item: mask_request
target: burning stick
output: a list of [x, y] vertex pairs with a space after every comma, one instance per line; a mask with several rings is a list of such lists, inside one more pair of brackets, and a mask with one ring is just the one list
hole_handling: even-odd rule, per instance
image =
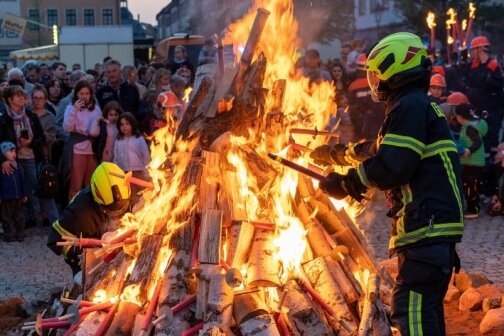
[[280, 157], [280, 156], [270, 153], [268, 153], [268, 156], [272, 159], [278, 162], [283, 165], [295, 170], [301, 173], [311, 177], [319, 181], [325, 180], [325, 176], [324, 176], [313, 171], [300, 165], [286, 159]]
[[433, 49], [435, 48], [435, 29], [436, 25], [435, 20], [435, 15], [433, 12], [429, 12], [427, 18], [426, 17], [427, 24], [430, 30], [430, 48]]
[[125, 175], [118, 174], [113, 172], [109, 172], [110, 175], [113, 176], [124, 179], [126, 183], [131, 183], [136, 185], [142, 187], [152, 190], [154, 189], [154, 187], [153, 183], [142, 180], [143, 179], [136, 178], [132, 176], [132, 172], [129, 172]]
[[276, 226], [274, 223], [262, 221], [251, 221], [251, 223], [255, 228], [256, 229], [262, 229], [270, 231], [275, 231], [276, 227]]
[[473, 22], [475, 17], [475, 13], [476, 9], [473, 3], [471, 1], [469, 4], [469, 20], [465, 37], [463, 44], [463, 46], [465, 46], [467, 45], [467, 41], [471, 32]]
[[143, 323], [141, 330], [141, 334], [139, 335], [143, 336], [148, 330], [151, 323], [152, 318], [155, 308], [156, 308], [161, 288], [162, 280], [158, 279], [156, 283], [156, 286], [151, 300], [150, 301], [149, 305], [144, 318]]
[[94, 336], [103, 336], [109, 327], [112, 320], [116, 312], [120, 300], [118, 300], [112, 307], [108, 312], [104, 319], [100, 325]]
[[336, 133], [324, 131], [318, 131], [317, 128], [313, 129], [292, 128], [290, 131], [291, 134], [298, 134], [313, 135], [313, 137], [320, 136], [336, 137], [337, 138], [340, 136], [339, 133]]

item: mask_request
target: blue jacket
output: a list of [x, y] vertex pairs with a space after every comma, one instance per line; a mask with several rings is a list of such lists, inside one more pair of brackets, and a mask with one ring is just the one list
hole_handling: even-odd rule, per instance
[[17, 167], [12, 175], [7, 175], [0, 172], [0, 200], [9, 200], [18, 199], [24, 197], [25, 195], [22, 184], [21, 170]]

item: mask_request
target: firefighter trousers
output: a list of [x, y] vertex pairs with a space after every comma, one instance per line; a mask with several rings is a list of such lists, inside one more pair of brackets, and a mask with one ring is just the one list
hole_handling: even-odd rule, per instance
[[398, 254], [399, 270], [393, 290], [392, 303], [392, 324], [400, 330], [402, 336], [442, 336], [446, 334], [445, 329], [443, 302], [451, 278], [452, 268], [448, 266], [443, 267], [406, 257], [400, 251]]

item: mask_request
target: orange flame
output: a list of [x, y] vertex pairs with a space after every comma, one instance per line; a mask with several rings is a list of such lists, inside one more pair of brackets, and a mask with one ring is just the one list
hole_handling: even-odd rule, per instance
[[473, 19], [475, 18], [476, 6], [475, 8], [474, 3], [470, 2], [469, 5], [469, 18]]
[[426, 19], [427, 23], [429, 29], [433, 29], [436, 25], [435, 20], [435, 14], [433, 12], [429, 12]]

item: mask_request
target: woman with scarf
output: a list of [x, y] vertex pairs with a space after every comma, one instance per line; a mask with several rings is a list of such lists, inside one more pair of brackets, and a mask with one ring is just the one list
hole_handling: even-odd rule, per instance
[[[17, 162], [22, 173], [25, 191], [28, 196], [27, 208], [29, 216], [27, 219], [27, 226], [33, 226], [37, 223], [35, 216], [37, 208], [37, 200], [35, 196], [35, 192], [37, 185], [37, 165], [44, 159], [43, 148], [45, 141], [44, 133], [38, 116], [25, 108], [26, 100], [26, 94], [22, 87], [15, 85], [5, 88], [4, 95], [6, 106], [6, 113], [0, 114], [0, 142], [9, 141], [16, 144], [18, 153], [17, 158]], [[2, 155], [0, 159], [2, 163], [2, 172], [5, 174], [12, 174], [14, 170], [11, 163]]]

